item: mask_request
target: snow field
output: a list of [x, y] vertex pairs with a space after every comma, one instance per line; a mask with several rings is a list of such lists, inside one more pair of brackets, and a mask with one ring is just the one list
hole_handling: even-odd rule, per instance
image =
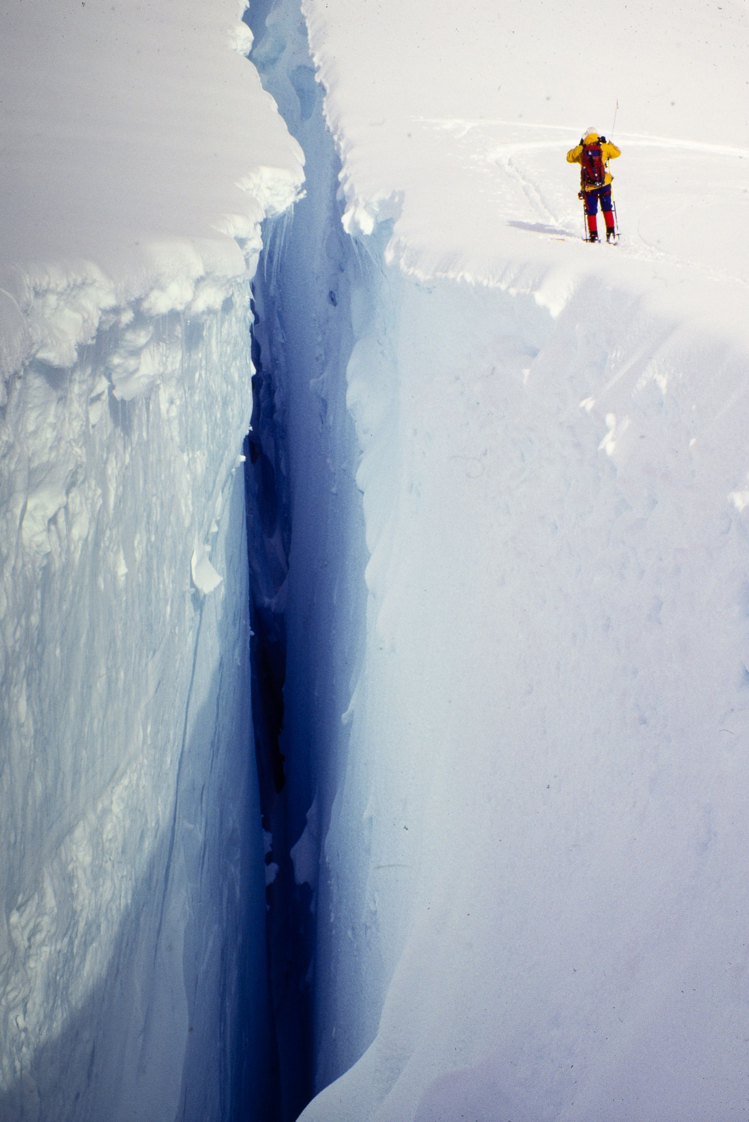
[[358, 195], [364, 201], [377, 174], [383, 188], [396, 166], [401, 173], [408, 163], [408, 122], [413, 116], [461, 119], [497, 119], [517, 124], [566, 126], [578, 131], [591, 124], [609, 136], [618, 99], [617, 129], [745, 147], [749, 136], [749, 107], [743, 51], [747, 40], [747, 10], [734, 0], [708, 7], [690, 2], [677, 12], [654, 12], [645, 0], [629, 0], [608, 9], [605, 18], [595, 0], [581, 0], [572, 7], [561, 0], [533, 0], [530, 4], [510, 9], [476, 0], [458, 11], [446, 0], [431, 3], [360, 5], [354, 20], [347, 0], [302, 0], [313, 56], [328, 95], [324, 112], [344, 156], [344, 175], [355, 174]]
[[[420, 176], [415, 162], [422, 154], [412, 123], [425, 120], [498, 122], [533, 133], [538, 127], [571, 129], [575, 138], [590, 124], [606, 135], [631, 133], [745, 149], [749, 138], [747, 85], [742, 52], [747, 39], [747, 13], [742, 5], [733, 1], [707, 8], [689, 3], [673, 19], [670, 13], [657, 14], [641, 0], [615, 6], [608, 13], [604, 54], [593, 63], [580, 53], [602, 21], [594, 0], [584, 0], [574, 6], [537, 0], [521, 9], [507, 10], [477, 0], [458, 15], [446, 0], [430, 5], [388, 3], [361, 8], [355, 21], [345, 0], [303, 0], [313, 56], [327, 94], [325, 114], [344, 159], [343, 179], [349, 203], [388, 198], [394, 190], [408, 191]], [[433, 197], [450, 188], [451, 172], [442, 165], [433, 184]]]
[[[346, 205], [344, 224], [349, 233], [370, 236], [378, 222], [393, 222], [385, 256], [422, 281], [449, 276], [521, 291], [536, 291], [554, 263], [556, 283], [564, 300], [583, 277], [600, 276], [633, 294], [648, 295], [654, 310], [667, 317], [698, 316], [708, 329], [746, 341], [743, 311], [746, 301], [746, 263], [740, 239], [749, 206], [749, 89], [740, 57], [749, 37], [746, 10], [732, 1], [710, 9], [690, 4], [673, 21], [637, 1], [609, 10], [611, 45], [597, 65], [593, 89], [579, 50], [599, 21], [595, 4], [534, 3], [516, 12], [476, 2], [458, 19], [448, 4], [386, 3], [370, 7], [354, 22], [343, 0], [304, 0], [313, 57], [326, 92], [325, 113], [342, 159], [341, 186]], [[616, 260], [575, 241], [582, 236], [582, 208], [576, 197], [580, 171], [564, 158], [590, 123], [617, 142], [624, 154], [611, 164], [622, 238]]]

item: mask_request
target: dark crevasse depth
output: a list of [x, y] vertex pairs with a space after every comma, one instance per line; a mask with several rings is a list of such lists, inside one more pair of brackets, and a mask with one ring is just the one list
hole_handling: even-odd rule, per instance
[[364, 567], [366, 558], [360, 497], [352, 473], [359, 454], [346, 403], [346, 367], [352, 344], [350, 305], [351, 275], [359, 270], [340, 221], [337, 156], [322, 116], [322, 90], [316, 83], [301, 11], [292, 2], [258, 0], [245, 15], [255, 37], [251, 58], [289, 127], [305, 151], [305, 196], [291, 212], [266, 224], [264, 250], [253, 287], [253, 418], [245, 446], [246, 494], [250, 578], [253, 717], [266, 848], [269, 993], [274, 1035], [267, 1122], [292, 1122], [329, 1076], [316, 1070], [318, 1006], [316, 960], [319, 908], [327, 888], [318, 876], [320, 847], [347, 741], [341, 718], [349, 704], [363, 628], [355, 626], [365, 607]]

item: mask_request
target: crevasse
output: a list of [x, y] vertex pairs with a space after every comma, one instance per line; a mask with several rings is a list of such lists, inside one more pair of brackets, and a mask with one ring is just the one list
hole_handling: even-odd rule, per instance
[[268, 1117], [294, 1120], [312, 1096], [316, 1083], [317, 970], [320, 963], [316, 921], [327, 888], [319, 882], [320, 845], [328, 824], [331, 792], [347, 756], [348, 729], [339, 719], [348, 707], [361, 653], [366, 591], [363, 579], [365, 556], [360, 496], [354, 478], [358, 447], [346, 401], [346, 369], [352, 345], [352, 300], [369, 282], [370, 263], [358, 261], [341, 226], [337, 158], [322, 116], [322, 90], [315, 80], [301, 11], [293, 4], [252, 5], [246, 16], [255, 38], [251, 58], [290, 129], [305, 150], [305, 197], [266, 227], [266, 243], [254, 286], [253, 354], [256, 367], [252, 427], [246, 446], [246, 467], [253, 659], [253, 702], [267, 867], [269, 979], [278, 1071], [277, 1098]]

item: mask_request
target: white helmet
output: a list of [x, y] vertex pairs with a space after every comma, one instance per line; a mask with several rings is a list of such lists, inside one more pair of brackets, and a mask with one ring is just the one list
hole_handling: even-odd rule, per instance
[[594, 135], [598, 136], [599, 134], [597, 128], [590, 126], [584, 131], [583, 135], [586, 139], [589, 135]]

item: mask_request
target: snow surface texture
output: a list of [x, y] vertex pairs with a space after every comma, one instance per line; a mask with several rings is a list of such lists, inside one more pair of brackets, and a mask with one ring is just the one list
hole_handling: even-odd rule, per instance
[[250, 733], [246, 548], [240, 451], [251, 413], [249, 281], [261, 246], [259, 222], [292, 202], [302, 178], [300, 154], [244, 53], [251, 39], [237, 3], [139, 4], [126, 10], [69, 1], [48, 5], [31, 0], [0, 12], [0, 98], [3, 102], [0, 276], [0, 716], [3, 871], [0, 937], [0, 1118], [38, 1119], [224, 1117], [253, 1099], [264, 1064], [265, 943], [263, 853]]
[[[359, 432], [370, 595], [364, 667], [342, 721], [350, 728], [349, 755], [338, 784], [317, 794], [323, 858], [318, 903], [318, 1087], [340, 1074], [303, 1113], [304, 1122], [501, 1122], [523, 1120], [739, 1120], [747, 1115], [748, 848], [744, 809], [749, 795], [748, 400], [747, 253], [736, 234], [746, 226], [749, 200], [745, 5], [654, 10], [638, 3], [607, 8], [592, 78], [583, 51], [603, 15], [595, 4], [468, 5], [457, 23], [454, 5], [384, 2], [352, 7], [346, 0], [303, 0], [328, 117], [343, 163], [344, 226], [374, 264], [351, 294], [354, 351], [348, 367], [349, 401]], [[591, 121], [608, 135], [618, 97], [616, 191], [623, 237], [619, 247], [582, 245], [577, 173], [563, 158]]]

